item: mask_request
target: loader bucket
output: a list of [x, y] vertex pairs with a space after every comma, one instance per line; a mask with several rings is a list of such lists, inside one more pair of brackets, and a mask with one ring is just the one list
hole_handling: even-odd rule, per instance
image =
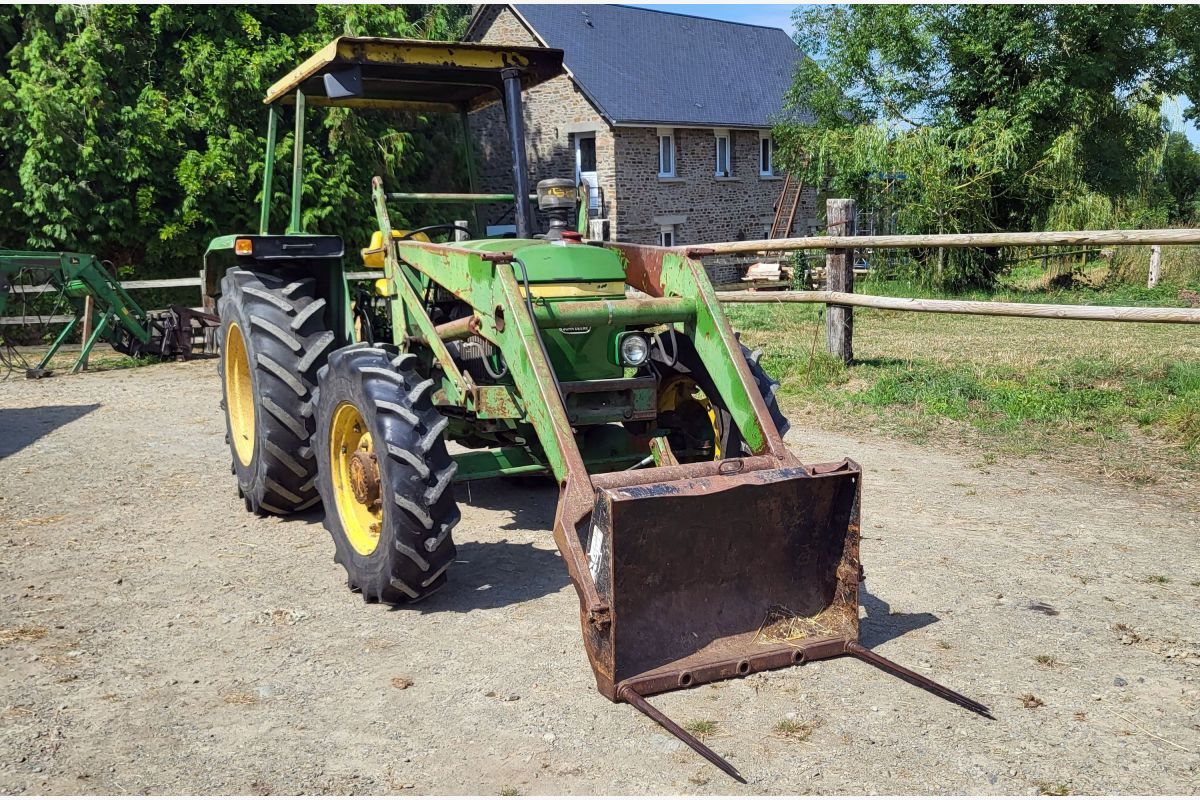
[[[857, 639], [858, 531], [859, 467], [849, 461], [816, 467], [793, 466], [617, 486], [598, 482], [587, 547], [591, 576], [611, 607], [611, 659], [613, 684], [646, 695], [790, 665], [834, 651], [842, 655], [846, 642]], [[686, 475], [689, 466], [674, 469]]]
[[600, 691], [612, 700], [628, 702], [735, 779], [745, 782], [736, 768], [649, 703], [646, 696], [815, 660], [849, 655], [990, 719], [987, 707], [867, 649], [858, 642], [859, 529], [860, 467], [851, 461], [801, 466], [771, 457], [757, 456], [593, 476], [593, 510], [576, 526], [591, 581], [578, 581], [585, 643]]

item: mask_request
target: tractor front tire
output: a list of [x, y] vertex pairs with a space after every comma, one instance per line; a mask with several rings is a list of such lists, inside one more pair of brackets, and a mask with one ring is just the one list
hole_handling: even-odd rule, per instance
[[[665, 340], [670, 343], [664, 345], [664, 336], [659, 334], [659, 344], [653, 351], [658, 370], [664, 383], [674, 375], [680, 374], [689, 375], [713, 405], [715, 431], [722, 457], [736, 457], [741, 454], [751, 454], [733, 422], [732, 416], [721, 402], [715, 385], [705, 369], [691, 340], [682, 336], [675, 336]], [[777, 394], [781, 384], [760, 365], [762, 350], [751, 350], [739, 341], [739, 345], [757, 389], [780, 435], [784, 437], [790, 428], [790, 423], [779, 407]], [[666, 355], [667, 352], [675, 354], [669, 361]]]
[[781, 384], [762, 367], [760, 361], [762, 354], [761, 349], [752, 350], [741, 344], [741, 349], [757, 387], [772, 418], [781, 436], [785, 435], [790, 429], [790, 422], [780, 409], [778, 404], [777, 393]]
[[367, 601], [400, 605], [420, 601], [441, 587], [457, 551], [450, 533], [460, 518], [452, 484], [457, 465], [448, 454], [442, 434], [448, 422], [432, 405], [434, 382], [415, 372], [416, 357], [389, 346], [357, 344], [334, 351], [320, 373], [316, 403], [317, 428], [314, 442], [318, 464], [317, 485], [326, 510], [325, 523], [335, 544], [335, 561], [345, 567], [349, 586]]
[[326, 322], [326, 301], [315, 296], [315, 280], [302, 276], [231, 267], [222, 280], [222, 294], [218, 302], [220, 354], [217, 370], [222, 380], [228, 439], [239, 492], [249, 512], [287, 515], [314, 507], [320, 500], [315, 484], [316, 464], [310, 441], [315, 426], [312, 403], [317, 374], [335, 337]]

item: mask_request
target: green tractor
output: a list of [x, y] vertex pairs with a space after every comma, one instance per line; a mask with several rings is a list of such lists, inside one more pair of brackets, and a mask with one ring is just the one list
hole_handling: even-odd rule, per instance
[[[505, 476], [550, 475], [561, 491], [552, 534], [579, 598], [582, 635], [600, 693], [636, 706], [736, 778], [731, 766], [648, 704], [644, 696], [847, 654], [894, 671], [982, 714], [984, 707], [886, 661], [858, 644], [859, 466], [850, 460], [805, 465], [785, 447], [775, 384], [733, 333], [702, 265], [683, 249], [585, 241], [586, 206], [573, 179], [528, 182], [521, 91], [562, 74], [562, 52], [555, 50], [341, 36], [271, 87], [261, 224], [258, 232], [221, 236], [205, 255], [206, 286], [219, 311], [222, 383], [233, 472], [248, 511], [289, 515], [321, 506], [350, 587], [368, 601], [407, 605], [443, 588], [455, 556], [456, 484]], [[400, 194], [373, 179], [372, 198], [378, 232], [362, 251], [364, 270], [347, 271], [342, 238], [301, 231], [300, 195], [305, 105], [457, 113], [469, 144], [467, 113], [502, 102], [513, 164], [512, 194]], [[516, 238], [482, 238], [456, 222], [405, 232], [393, 229], [389, 202], [511, 203]], [[285, 231], [271, 234], [268, 205], [279, 105], [293, 105], [296, 131], [291, 218]], [[532, 200], [548, 221], [536, 232]]]

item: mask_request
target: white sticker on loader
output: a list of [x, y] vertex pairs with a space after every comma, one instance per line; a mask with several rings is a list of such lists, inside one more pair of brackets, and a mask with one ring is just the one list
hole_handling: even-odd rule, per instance
[[604, 535], [602, 531], [599, 527], [594, 525], [589, 544], [588, 556], [589, 568], [590, 573], [594, 581], [598, 581], [598, 574], [600, 569], [603, 550]]

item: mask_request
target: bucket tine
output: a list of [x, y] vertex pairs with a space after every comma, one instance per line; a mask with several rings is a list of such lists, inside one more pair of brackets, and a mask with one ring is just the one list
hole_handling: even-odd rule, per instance
[[733, 766], [650, 704], [630, 687], [626, 686], [621, 688], [618, 694], [619, 698], [625, 701], [660, 725], [714, 765], [742, 784], [748, 783]]
[[930, 692], [989, 719], [995, 719], [987, 707], [924, 676], [910, 670], [864, 647], [856, 642], [849, 642], [846, 647], [847, 654], [903, 679], [911, 684]]

